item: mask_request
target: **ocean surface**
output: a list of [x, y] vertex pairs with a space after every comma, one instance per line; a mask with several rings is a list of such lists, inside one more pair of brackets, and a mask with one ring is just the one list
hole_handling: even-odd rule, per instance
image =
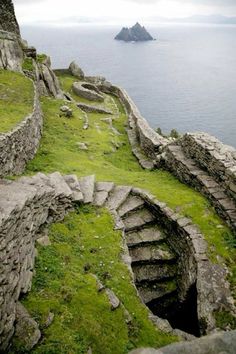
[[66, 68], [72, 60], [76, 60], [83, 69], [87, 75], [102, 75], [112, 82], [125, 88], [133, 99], [141, 112], [153, 128], [161, 127], [163, 133], [169, 133], [172, 127], [181, 132], [205, 131], [216, 136], [225, 143], [236, 147], [236, 26], [226, 25], [162, 25], [154, 27], [146, 27], [157, 40], [143, 43], [124, 43], [113, 39], [121, 27], [82, 25], [71, 27], [22, 27], [22, 36], [32, 45], [36, 46], [39, 52], [49, 53], [54, 68]]

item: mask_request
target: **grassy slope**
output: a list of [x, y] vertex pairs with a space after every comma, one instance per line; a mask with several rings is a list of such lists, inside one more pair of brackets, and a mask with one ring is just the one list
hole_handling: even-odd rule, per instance
[[33, 85], [31, 81], [21, 74], [4, 70], [0, 70], [0, 133], [9, 131], [12, 129], [23, 119], [30, 113], [32, 112], [34, 95]]
[[[106, 212], [100, 212], [99, 218], [93, 210], [88, 209], [78, 215], [74, 213], [67, 217], [64, 224], [56, 224], [51, 228], [52, 246], [46, 249], [40, 249], [33, 290], [26, 299], [26, 305], [43, 324], [42, 318], [51, 310], [56, 314], [54, 322], [45, 332], [46, 340], [34, 352], [39, 353], [83, 353], [91, 344], [94, 353], [125, 353], [133, 346], [151, 345], [157, 347], [171, 340], [165, 335], [160, 335], [148, 321], [144, 309], [137, 299], [131, 286], [126, 268], [120, 263], [121, 239], [117, 232], [112, 231], [112, 220]], [[73, 119], [59, 118], [59, 109], [62, 102], [46, 98], [42, 101], [45, 117], [44, 134], [39, 152], [33, 161], [29, 163], [26, 174], [33, 174], [38, 171], [47, 173], [57, 170], [63, 173], [74, 173], [80, 176], [96, 174], [97, 180], [108, 181], [140, 187], [148, 190], [178, 212], [191, 218], [200, 228], [209, 243], [209, 253], [213, 260], [223, 258], [228, 264], [231, 270], [235, 272], [235, 263], [236, 257], [233, 239], [228, 229], [218, 217], [205, 199], [198, 193], [182, 184], [166, 171], [156, 171], [150, 172], [142, 170], [131, 153], [124, 127], [127, 118], [121, 108], [119, 119], [115, 119], [114, 125], [121, 135], [115, 135], [101, 119], [106, 116], [95, 114], [89, 114], [90, 128], [83, 131], [83, 114], [71, 103], [74, 113]], [[110, 312], [106, 298], [101, 294], [97, 294], [94, 280], [89, 274], [83, 275], [83, 267], [85, 263], [91, 264], [90, 272], [95, 273], [115, 291], [131, 314], [134, 314], [131, 330], [124, 320], [124, 311]], [[73, 78], [63, 74], [60, 78], [65, 89], [69, 91]], [[89, 151], [78, 150], [77, 142], [87, 142]], [[106, 97], [106, 106], [112, 108], [111, 98]], [[105, 272], [112, 273], [111, 279], [106, 279]], [[65, 298], [70, 300], [62, 300], [65, 286]], [[91, 248], [96, 248], [95, 253], [90, 253]], [[235, 273], [232, 277], [232, 286], [235, 279]], [[115, 148], [114, 144], [119, 144], [120, 148]], [[62, 340], [62, 333], [66, 334]]]

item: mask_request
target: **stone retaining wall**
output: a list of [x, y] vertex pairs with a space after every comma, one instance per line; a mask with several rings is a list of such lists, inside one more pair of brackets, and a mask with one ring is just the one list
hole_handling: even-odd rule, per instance
[[233, 197], [236, 202], [236, 150], [232, 147], [222, 144], [219, 140], [212, 136], [206, 133], [188, 133], [180, 140], [180, 144], [181, 144], [186, 155], [190, 157], [195, 159], [202, 168], [206, 169], [208, 173], [212, 176], [221, 184], [225, 187], [225, 189], [229, 196]]
[[150, 127], [148, 123], [141, 115], [138, 109], [125, 90], [116, 86], [110, 85], [104, 83], [99, 85], [98, 85], [100, 90], [106, 93], [112, 94], [118, 97], [125, 109], [127, 113], [129, 121], [129, 129], [134, 131], [137, 138], [138, 143], [144, 153], [151, 159], [156, 160], [157, 155], [162, 152], [162, 147], [168, 144], [168, 140], [157, 133]]
[[1, 263], [0, 268], [0, 352], [5, 350], [14, 332], [14, 325], [16, 314], [16, 307], [20, 294], [25, 294], [30, 290], [33, 273], [35, 254], [35, 241], [44, 225], [51, 222], [63, 219], [67, 211], [71, 206], [71, 196], [72, 192], [59, 174], [55, 173], [44, 181], [36, 178], [22, 178], [19, 182], [3, 181], [0, 182], [0, 259]]
[[0, 134], [0, 176], [2, 177], [10, 175], [15, 175], [19, 174], [23, 172], [28, 161], [32, 159], [37, 151], [42, 133], [43, 118], [38, 95], [36, 87], [35, 90], [35, 94], [33, 112], [29, 115], [19, 124], [11, 131], [7, 133]]

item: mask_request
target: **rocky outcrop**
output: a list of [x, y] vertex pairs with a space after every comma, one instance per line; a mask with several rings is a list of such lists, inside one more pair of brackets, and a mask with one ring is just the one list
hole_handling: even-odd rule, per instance
[[125, 27], [123, 27], [119, 34], [114, 38], [117, 40], [122, 40], [126, 42], [135, 41], [135, 42], [140, 41], [146, 41], [153, 40], [153, 38], [147, 31], [147, 30], [138, 23], [136, 23], [133, 27], [129, 28]]
[[69, 70], [70, 74], [79, 79], [84, 79], [84, 75], [85, 76], [83, 71], [75, 61], [73, 61], [69, 66]]
[[28, 161], [29, 161], [34, 157], [39, 145], [42, 133], [43, 118], [38, 95], [36, 88], [35, 89], [35, 94], [33, 112], [26, 117], [11, 131], [7, 133], [0, 134], [0, 177], [11, 175], [19, 174], [23, 172]]
[[11, 33], [0, 30], [0, 68], [9, 70], [18, 71], [22, 71], [22, 64], [24, 56], [21, 39], [16, 35], [13, 33]]
[[221, 332], [188, 342], [177, 343], [158, 349], [138, 349], [134, 350], [129, 354], [193, 354], [191, 353], [198, 354], [234, 354], [236, 351], [236, 331], [232, 331], [228, 332]]
[[50, 57], [46, 56], [45, 55], [45, 59], [42, 62], [34, 61], [35, 71], [36, 80], [40, 94], [46, 96], [52, 96], [59, 99], [63, 99], [64, 97], [63, 93], [60, 87], [59, 81], [57, 77], [53, 71], [51, 67], [51, 62]]
[[18, 22], [17, 22], [14, 10], [14, 8], [12, 0], [0, 0], [0, 15], [1, 13], [0, 22], [0, 30], [1, 30], [19, 35], [20, 35], [20, 32]]

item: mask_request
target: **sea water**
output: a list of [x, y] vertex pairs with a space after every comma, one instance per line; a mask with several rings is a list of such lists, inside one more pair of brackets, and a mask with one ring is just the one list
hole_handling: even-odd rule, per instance
[[32, 45], [36, 46], [39, 51], [51, 55], [53, 68], [66, 68], [72, 60], [76, 60], [83, 69], [87, 75], [102, 75], [115, 84], [124, 87], [135, 102], [142, 114], [148, 121], [153, 128], [161, 127], [163, 133], [168, 133], [174, 128], [181, 133], [197, 131], [205, 131], [217, 137], [225, 143], [236, 147], [236, 26], [226, 25], [162, 25], [147, 27], [149, 32], [158, 40], [154, 41], [135, 43], [127, 43], [114, 40], [114, 36], [119, 32], [120, 27], [114, 26], [90, 25], [48, 27], [44, 26], [22, 27], [22, 36]]

